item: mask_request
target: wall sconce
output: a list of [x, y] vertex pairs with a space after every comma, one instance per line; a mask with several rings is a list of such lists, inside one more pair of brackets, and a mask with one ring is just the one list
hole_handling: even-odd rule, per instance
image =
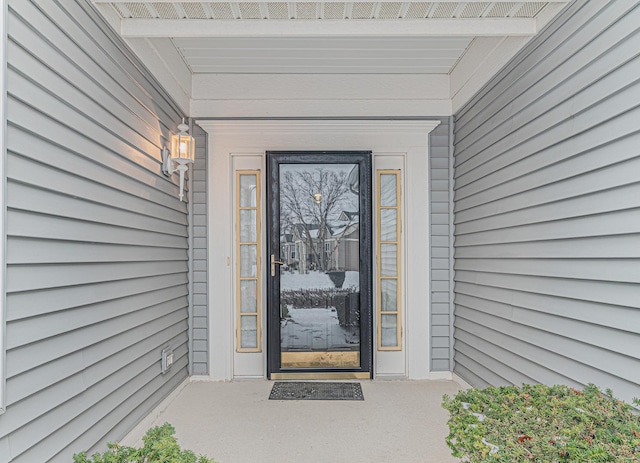
[[[187, 163], [193, 163], [195, 158], [195, 139], [187, 133], [189, 127], [184, 122], [184, 117], [182, 122], [178, 127], [179, 133], [172, 136], [171, 145], [171, 152], [165, 146], [162, 150], [162, 171], [165, 176], [169, 177], [177, 170], [180, 176], [180, 192], [179, 197], [182, 202], [184, 195], [184, 177], [185, 173], [188, 169]], [[174, 161], [178, 165], [174, 167]]]

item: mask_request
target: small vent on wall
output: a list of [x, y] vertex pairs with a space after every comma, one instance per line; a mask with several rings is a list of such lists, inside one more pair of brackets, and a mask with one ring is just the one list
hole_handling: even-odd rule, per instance
[[174, 361], [174, 359], [173, 350], [169, 348], [166, 348], [162, 350], [161, 357], [161, 373], [164, 374], [170, 369]]

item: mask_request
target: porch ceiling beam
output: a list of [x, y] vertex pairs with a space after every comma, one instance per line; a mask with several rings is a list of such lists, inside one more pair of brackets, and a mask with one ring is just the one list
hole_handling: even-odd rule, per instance
[[[92, 2], [96, 4], [107, 3], [186, 3], [229, 3], [229, 0], [92, 0]], [[544, 0], [545, 3], [567, 3], [571, 0]], [[466, 3], [484, 3], [488, 0], [460, 0]], [[322, 0], [323, 3], [342, 3], [346, 0]], [[271, 3], [287, 3], [292, 0], [267, 0]], [[510, 3], [514, 0], [492, 0], [492, 3]], [[238, 3], [255, 3], [255, 0], [234, 0]], [[396, 2], [399, 0], [377, 0], [378, 2], [387, 3]], [[307, 0], [293, 0], [293, 3], [309, 1]], [[526, 3], [531, 2], [534, 0], [530, 0], [519, 3]]]
[[275, 20], [175, 20], [153, 19], [121, 19], [121, 33], [123, 37], [254, 37], [272, 36], [276, 37], [299, 36], [474, 36], [533, 36], [537, 31], [536, 19], [520, 18], [498, 19], [486, 19], [434, 19], [389, 21], [369, 20], [329, 20], [309, 21]]

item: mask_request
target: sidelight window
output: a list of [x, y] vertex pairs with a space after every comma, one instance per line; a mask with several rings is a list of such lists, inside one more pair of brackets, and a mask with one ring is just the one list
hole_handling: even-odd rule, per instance
[[400, 201], [400, 170], [377, 170], [377, 275], [378, 301], [377, 305], [378, 327], [378, 350], [401, 350], [401, 300], [400, 296], [401, 278], [400, 246], [401, 242]]
[[236, 297], [237, 311], [236, 345], [238, 352], [261, 352], [261, 333], [260, 306], [261, 282], [260, 261], [261, 257], [260, 234], [260, 194], [259, 171], [237, 171], [236, 180], [236, 280], [238, 284]]

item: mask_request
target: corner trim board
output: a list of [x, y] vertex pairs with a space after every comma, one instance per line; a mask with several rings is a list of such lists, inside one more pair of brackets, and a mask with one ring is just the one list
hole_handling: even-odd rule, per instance
[[7, 187], [6, 176], [6, 135], [7, 119], [6, 115], [7, 99], [7, 88], [6, 84], [7, 70], [7, 28], [8, 2], [4, 1], [0, 13], [0, 89], [1, 93], [0, 108], [0, 202], [1, 211], [0, 234], [1, 239], [0, 250], [0, 367], [0, 415], [4, 413], [6, 409], [6, 295], [6, 215], [6, 191]]

